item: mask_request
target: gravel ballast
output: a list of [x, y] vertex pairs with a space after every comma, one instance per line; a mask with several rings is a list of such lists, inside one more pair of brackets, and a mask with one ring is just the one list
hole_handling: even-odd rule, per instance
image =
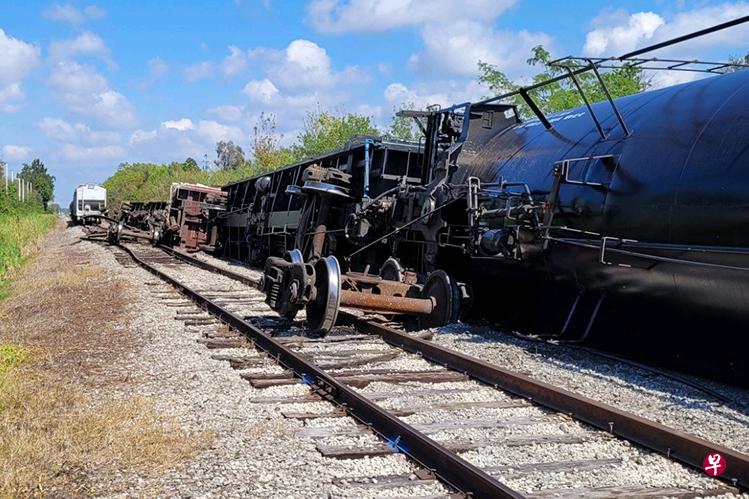
[[[115, 258], [111, 250], [93, 243], [81, 242], [93, 262], [130, 284], [132, 300], [128, 311], [136, 315], [131, 325], [141, 340], [122, 363], [110, 367], [128, 381], [122, 391], [152, 398], [158, 409], [174, 416], [187, 430], [210, 433], [214, 438], [211, 447], [187, 463], [156, 478], [144, 479], [125, 475], [109, 477], [110, 481], [127, 483], [127, 489], [121, 497], [324, 497], [432, 496], [448, 493], [442, 485], [433, 481], [403, 488], [377, 491], [351, 486], [342, 487], [333, 483], [336, 478], [411, 475], [417, 467], [402, 455], [396, 454], [365, 459], [340, 460], [323, 457], [316, 449], [314, 440], [298, 436], [297, 432], [310, 423], [283, 417], [280, 411], [289, 409], [309, 411], [308, 404], [297, 405], [256, 403], [252, 400], [276, 396], [300, 396], [310, 392], [302, 383], [256, 390], [226, 363], [211, 359], [212, 352], [197, 342], [212, 325], [186, 327], [183, 321], [175, 319], [178, 310], [183, 313], [192, 309], [184, 307], [174, 308], [163, 305], [170, 293], [169, 304], [186, 300], [138, 266], [122, 266]], [[209, 287], [224, 290], [246, 291], [246, 286], [214, 274]], [[194, 270], [192, 277], [184, 276], [187, 283], [207, 288], [204, 274]], [[242, 312], [262, 315], [267, 308], [259, 299], [253, 306], [242, 305]], [[246, 356], [256, 355], [252, 349], [224, 349], [219, 353]], [[336, 418], [327, 422], [323, 419], [313, 420], [313, 424], [355, 424], [348, 418]], [[267, 372], [278, 372], [278, 367], [269, 362]], [[365, 436], [373, 444], [378, 442], [374, 436]], [[353, 445], [358, 440], [348, 437], [347, 442]]]
[[[435, 330], [434, 341], [451, 348], [520, 372], [527, 373], [536, 378], [667, 424], [662, 415], [665, 403], [673, 414], [682, 414], [679, 423], [670, 426], [712, 439], [710, 432], [698, 431], [692, 426], [708, 422], [725, 437], [720, 443], [740, 450], [748, 428], [744, 414], [737, 410], [706, 399], [705, 394], [674, 381], [653, 376], [629, 365], [610, 361], [601, 362], [600, 358], [577, 350], [565, 363], [558, 358], [571, 349], [522, 340], [487, 327], [457, 324]], [[566, 445], [549, 444], [507, 449], [488, 447], [462, 453], [463, 457], [479, 467], [502, 467], [510, 469], [495, 476], [520, 491], [529, 493], [540, 490], [592, 488], [600, 485], [617, 486], [638, 483], [651, 487], [677, 487], [697, 490], [714, 486], [703, 474], [686, 468], [659, 455], [649, 452], [603, 434], [601, 438], [595, 438], [580, 444]], [[545, 414], [536, 407], [509, 410], [471, 409], [448, 413], [441, 411], [423, 412], [404, 418], [411, 424], [432, 423], [458, 417], [468, 422], [495, 417], [499, 422], [507, 418]], [[560, 460], [565, 459], [617, 459], [622, 461], [614, 467], [552, 474], [533, 473], [520, 477], [513, 476], [512, 465]], [[463, 401], [496, 400], [504, 395], [487, 387], [479, 388], [472, 383], [439, 384], [446, 394], [440, 400]], [[545, 424], [513, 428], [504, 434], [508, 436], [547, 434], [551, 435], [589, 432], [577, 423], [551, 421]], [[410, 396], [408, 386], [373, 383], [363, 390], [363, 394], [402, 391], [403, 397], [387, 399], [381, 403], [387, 407], [428, 405], [432, 400]], [[502, 430], [486, 429], [460, 429], [429, 435], [438, 440], [447, 442], [456, 438], [479, 440], [503, 437]], [[254, 278], [258, 278], [260, 272], [203, 255], [202, 259]], [[411, 357], [389, 363], [395, 368], [422, 369], [422, 360]], [[726, 387], [721, 387], [740, 399], [741, 393]], [[718, 422], [710, 420], [712, 415], [718, 415]], [[601, 371], [611, 374], [602, 377]]]

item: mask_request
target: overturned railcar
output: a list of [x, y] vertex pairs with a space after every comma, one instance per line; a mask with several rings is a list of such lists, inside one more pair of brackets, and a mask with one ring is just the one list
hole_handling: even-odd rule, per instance
[[219, 188], [199, 184], [179, 183], [172, 183], [167, 217], [161, 229], [164, 233], [160, 236], [169, 244], [176, 245], [188, 251], [204, 250], [210, 252], [214, 251], [216, 244], [218, 227], [214, 222], [225, 212], [226, 202], [226, 193]]
[[[229, 184], [223, 188], [227, 193], [226, 213], [220, 215], [218, 239], [223, 256], [262, 265], [268, 256], [279, 256], [296, 247], [309, 255], [315, 228], [319, 223], [326, 224], [327, 232], [318, 231], [318, 238], [325, 242], [324, 253], [344, 257], [347, 249], [364, 237], [386, 229], [389, 207], [382, 204], [382, 199], [396, 190], [416, 188], [423, 182], [420, 146], [365, 138], [353, 142], [340, 150], [288, 166], [270, 173]], [[379, 207], [378, 219], [363, 220], [360, 216], [365, 206]], [[381, 247], [379, 260], [385, 260], [388, 250]]]
[[217, 231], [216, 222], [225, 211], [226, 201], [226, 193], [218, 188], [200, 184], [180, 183], [172, 183], [170, 190], [169, 201], [137, 202], [133, 201], [123, 202], [110, 219], [109, 239], [115, 243], [122, 237], [149, 240], [155, 244], [159, 243], [179, 247], [187, 251], [213, 251], [216, 243]]

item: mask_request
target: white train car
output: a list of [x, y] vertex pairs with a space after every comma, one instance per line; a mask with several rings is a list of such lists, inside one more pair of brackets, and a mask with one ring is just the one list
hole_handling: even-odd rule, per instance
[[94, 184], [81, 184], [76, 189], [70, 207], [70, 216], [73, 223], [86, 223], [93, 220], [96, 217], [105, 213], [107, 204], [107, 193], [105, 188]]

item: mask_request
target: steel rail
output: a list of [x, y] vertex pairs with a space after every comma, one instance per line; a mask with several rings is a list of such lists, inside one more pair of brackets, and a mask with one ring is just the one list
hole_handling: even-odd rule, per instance
[[749, 489], [749, 456], [734, 450], [621, 410], [612, 406], [508, 370], [462, 353], [442, 347], [433, 342], [400, 332], [381, 324], [365, 320], [344, 312], [339, 312], [339, 316], [352, 321], [358, 329], [379, 336], [392, 345], [420, 355], [426, 359], [464, 373], [475, 379], [530, 400], [538, 404], [569, 415], [574, 418], [655, 451], [703, 472], [703, 460], [708, 453], [718, 452], [726, 458], [727, 468], [719, 478], [743, 489]]
[[[361, 331], [380, 336], [385, 341], [395, 346], [420, 355], [426, 359], [464, 373], [477, 380], [518, 395], [540, 405], [569, 415], [574, 418], [655, 451], [698, 470], [703, 471], [703, 460], [708, 453], [719, 452], [727, 459], [727, 467], [720, 479], [744, 489], [749, 489], [749, 456], [742, 453], [621, 410], [609, 405], [500, 367], [479, 359], [441, 346], [433, 342], [395, 330], [385, 325], [364, 319], [341, 310], [338, 317], [353, 324]], [[213, 265], [168, 247], [172, 254], [189, 262], [195, 261], [202, 269], [211, 270], [249, 285], [256, 285], [257, 281], [242, 275]]]
[[377, 405], [292, 350], [277, 342], [273, 338], [235, 314], [221, 307], [206, 297], [151, 265], [126, 246], [119, 245], [137, 264], [171, 285], [226, 324], [251, 339], [254, 345], [268, 353], [276, 362], [293, 371], [295, 375], [308, 384], [326, 399], [343, 407], [349, 415], [360, 421], [388, 442], [394, 449], [407, 455], [423, 466], [431, 470], [444, 482], [459, 491], [476, 498], [522, 498], [523, 496], [430, 438]]
[[252, 287], [257, 287], [259, 283], [259, 280], [241, 274], [209, 263], [186, 253], [165, 245], [159, 245], [158, 248], [174, 256], [178, 259], [200, 268], [232, 279]]

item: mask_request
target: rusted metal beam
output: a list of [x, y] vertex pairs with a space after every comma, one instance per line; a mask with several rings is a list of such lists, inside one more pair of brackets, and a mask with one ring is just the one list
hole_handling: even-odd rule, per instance
[[342, 290], [340, 305], [374, 312], [411, 314], [422, 315], [430, 315], [434, 309], [434, 304], [431, 299], [411, 298], [385, 295], [381, 295], [356, 291]]

